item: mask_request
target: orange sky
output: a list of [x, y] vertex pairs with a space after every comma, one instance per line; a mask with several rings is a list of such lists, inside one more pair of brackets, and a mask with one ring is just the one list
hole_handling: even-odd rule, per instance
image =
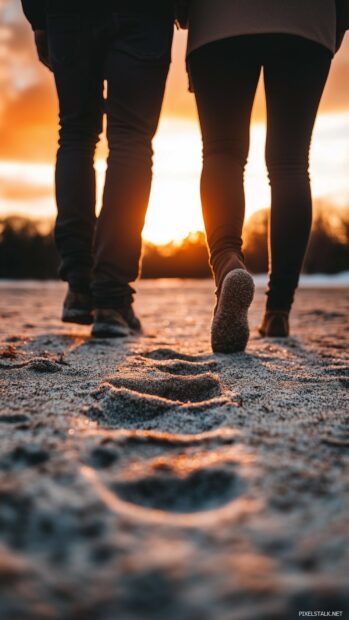
[[[55, 154], [57, 133], [57, 106], [52, 77], [47, 70], [37, 62], [30, 28], [21, 12], [19, 0], [0, 0], [0, 216], [11, 211], [42, 217], [52, 217], [54, 210], [52, 187], [52, 166]], [[185, 46], [185, 33], [176, 33], [171, 70], [159, 133], [155, 143], [155, 172], [154, 185], [145, 236], [157, 242], [168, 240], [172, 233], [177, 239], [191, 230], [202, 227], [198, 190], [198, 177], [200, 169], [200, 138], [197, 126], [194, 98], [187, 91], [187, 80], [184, 66]], [[314, 139], [312, 168], [315, 198], [327, 198], [338, 203], [349, 203], [349, 35], [334, 62], [331, 74], [323, 99]], [[248, 213], [269, 204], [269, 197], [263, 161], [264, 123], [265, 113], [263, 91], [259, 88], [254, 111], [250, 162], [247, 174], [247, 189]], [[103, 161], [97, 163], [100, 186], [103, 180]], [[106, 150], [103, 141], [97, 158], [101, 159]], [[183, 210], [177, 209], [182, 204]]]

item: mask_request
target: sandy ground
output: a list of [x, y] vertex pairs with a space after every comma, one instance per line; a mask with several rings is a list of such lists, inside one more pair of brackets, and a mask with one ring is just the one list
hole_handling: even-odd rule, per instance
[[209, 326], [213, 300], [211, 282], [152, 281], [140, 283], [137, 306], [145, 327], [145, 336], [122, 341], [90, 340], [88, 328], [63, 326], [58, 319], [64, 290], [60, 284], [0, 286], [1, 345], [0, 354], [1, 393], [0, 520], [0, 619], [7, 620], [264, 620], [298, 618], [298, 610], [339, 610], [349, 619], [348, 523], [349, 404], [348, 393], [349, 289], [306, 289], [299, 292], [292, 324], [293, 336], [286, 341], [259, 339], [256, 329], [264, 303], [263, 291], [258, 288], [251, 314], [252, 335], [246, 354], [212, 356], [209, 346]]

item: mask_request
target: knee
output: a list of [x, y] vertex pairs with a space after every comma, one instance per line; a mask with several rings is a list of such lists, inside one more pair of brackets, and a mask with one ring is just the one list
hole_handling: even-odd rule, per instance
[[152, 136], [145, 131], [138, 130], [134, 128], [130, 128], [125, 125], [123, 126], [109, 126], [107, 132], [108, 145], [111, 157], [115, 157], [119, 156], [130, 161], [134, 160], [151, 161], [153, 156]]
[[272, 183], [284, 180], [309, 180], [309, 159], [308, 154], [292, 155], [288, 153], [281, 155], [266, 152], [266, 164], [270, 183]]
[[223, 138], [225, 139], [204, 140], [203, 145], [203, 154], [204, 162], [208, 161], [212, 158], [222, 158], [230, 162], [232, 161], [238, 164], [243, 170], [245, 167], [247, 162], [248, 150], [248, 144], [229, 138]]
[[66, 119], [61, 122], [59, 134], [59, 144], [61, 148], [70, 148], [74, 149], [94, 151], [99, 141], [99, 138], [102, 131], [102, 121], [96, 120]]

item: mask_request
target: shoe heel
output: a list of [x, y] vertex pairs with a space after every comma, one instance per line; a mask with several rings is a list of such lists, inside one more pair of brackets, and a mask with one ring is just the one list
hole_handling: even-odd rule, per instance
[[217, 353], [232, 353], [244, 351], [246, 347], [249, 337], [248, 310], [253, 300], [255, 288], [253, 280], [248, 272], [242, 269], [238, 269], [228, 273], [223, 282], [222, 288], [215, 315], [212, 323], [211, 342], [213, 351]]

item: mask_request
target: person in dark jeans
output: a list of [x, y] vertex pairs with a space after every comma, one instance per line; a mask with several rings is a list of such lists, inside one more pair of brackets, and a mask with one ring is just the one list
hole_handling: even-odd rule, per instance
[[[60, 275], [70, 286], [64, 304], [63, 321], [91, 324], [95, 308], [93, 335], [98, 336], [124, 336], [141, 328], [132, 308], [134, 290], [130, 285], [138, 276], [142, 242], [141, 236], [150, 194], [152, 175], [152, 140], [157, 129], [171, 57], [174, 16], [173, 0], [111, 0], [98, 4], [90, 2], [59, 0], [22, 0], [23, 8], [34, 29], [39, 58], [53, 71], [59, 100], [60, 118], [60, 132], [56, 168], [56, 195], [58, 210], [55, 232], [56, 243], [61, 259]], [[95, 149], [102, 131], [104, 111], [106, 113], [109, 154], [102, 208], [99, 218], [95, 216], [96, 190], [94, 164]], [[104, 99], [104, 83], [108, 91]]]
[[[267, 130], [266, 159], [272, 194], [270, 233], [270, 276], [266, 312], [259, 332], [265, 336], [287, 336], [289, 332], [288, 319], [308, 242], [312, 219], [312, 204], [309, 173], [309, 151], [314, 123], [331, 64], [332, 54], [330, 50], [316, 42], [298, 36], [274, 33], [231, 37], [203, 45], [189, 54], [188, 63], [197, 101], [203, 137], [203, 169], [201, 186], [203, 211], [212, 265], [216, 279], [218, 300], [225, 277], [231, 271], [244, 269], [242, 248], [242, 230], [245, 212], [244, 185], [244, 171], [248, 156], [251, 113], [259, 78], [263, 67], [267, 106]], [[216, 351], [235, 350], [229, 339], [229, 332], [234, 318], [227, 311], [225, 323], [217, 337]]]

